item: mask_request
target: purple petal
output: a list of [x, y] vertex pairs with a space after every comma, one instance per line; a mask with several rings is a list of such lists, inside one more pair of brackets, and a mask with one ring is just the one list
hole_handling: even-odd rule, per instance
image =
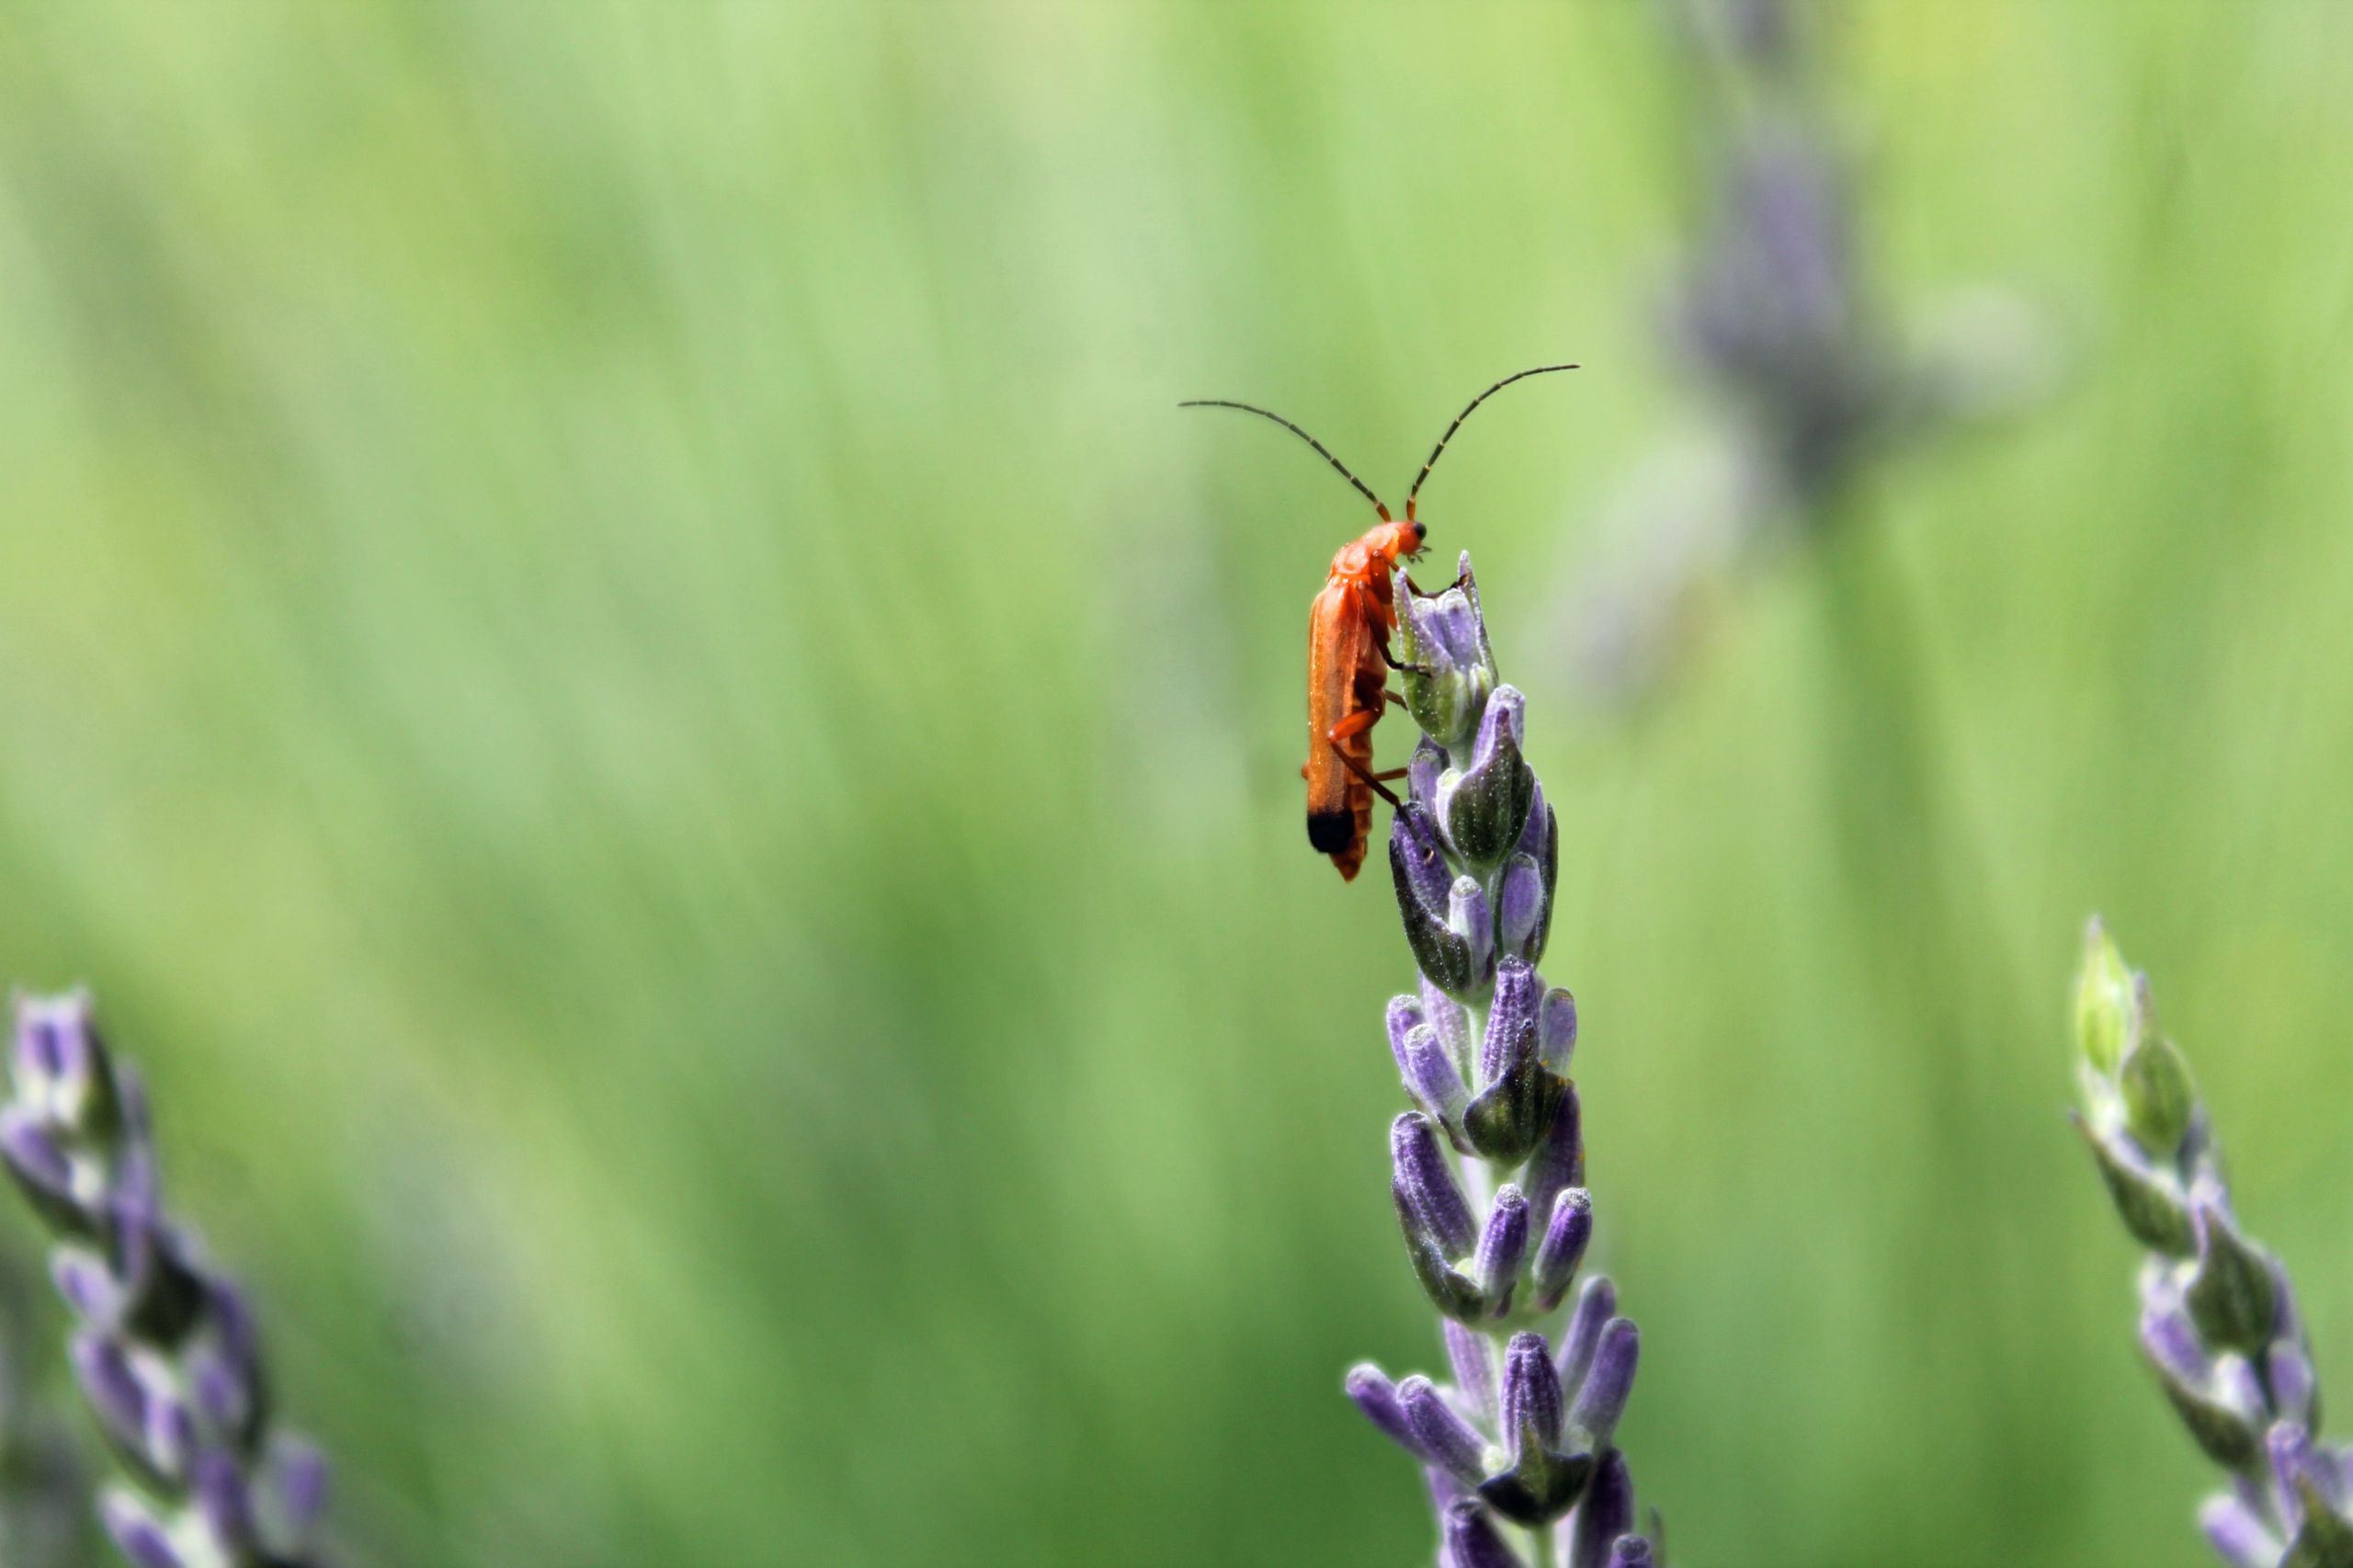
[[1392, 835], [1394, 863], [1404, 870], [1407, 890], [1415, 901], [1435, 915], [1449, 908], [1454, 873], [1445, 855], [1442, 837], [1427, 812], [1412, 803], [1392, 814]]
[[1449, 1506], [1445, 1521], [1445, 1545], [1453, 1568], [1523, 1568], [1520, 1557], [1506, 1543], [1481, 1504], [1467, 1500]]
[[2214, 1551], [2233, 1568], [2277, 1568], [2283, 1550], [2281, 1543], [2269, 1534], [2254, 1512], [2236, 1497], [2218, 1496], [2210, 1499], [2200, 1508], [2200, 1525]]
[[1344, 1389], [1349, 1398], [1377, 1428], [1418, 1460], [1427, 1458], [1413, 1430], [1394, 1385], [1377, 1365], [1367, 1362], [1352, 1368], [1344, 1380]]
[[1568, 1073], [1577, 1036], [1577, 1011], [1572, 993], [1563, 988], [1554, 988], [1547, 993], [1540, 1010], [1539, 1033], [1541, 1058], [1546, 1065], [1557, 1074], [1565, 1076]]
[[1533, 1211], [1550, 1216], [1561, 1191], [1585, 1184], [1585, 1164], [1581, 1128], [1581, 1107], [1574, 1085], [1567, 1085], [1555, 1110], [1552, 1122], [1531, 1158], [1528, 1173], [1528, 1192]]
[[1399, 1054], [1399, 1063], [1404, 1086], [1421, 1107], [1446, 1126], [1450, 1137], [1459, 1135], [1463, 1113], [1470, 1101], [1470, 1093], [1440, 1041], [1437, 1030], [1426, 1023], [1414, 1027]]
[[2203, 1386], [2212, 1374], [2212, 1361], [2204, 1350], [2186, 1315], [2177, 1310], [2153, 1308], [2143, 1312], [2139, 1333], [2143, 1348], [2157, 1364], [2191, 1386]]
[[1427, 1455], [1466, 1486], [1475, 1486], [1483, 1476], [1485, 1443], [1427, 1378], [1415, 1374], [1400, 1382], [1397, 1391], [1411, 1429]]
[[1426, 1021], [1437, 1030], [1440, 1043], [1456, 1067], [1459, 1076], [1468, 1072], [1472, 1059], [1472, 1031], [1468, 1010], [1424, 977], [1419, 983]]
[[1442, 1322], [1442, 1335], [1457, 1387], [1476, 1415], [1490, 1423], [1496, 1421], [1499, 1408], [1491, 1351], [1492, 1342], [1486, 1335], [1448, 1318]]
[[1597, 1275], [1588, 1278], [1561, 1339], [1558, 1360], [1562, 1382], [1572, 1397], [1580, 1392], [1587, 1376], [1605, 1325], [1615, 1317], [1616, 1297], [1613, 1284], [1606, 1276]]
[[125, 1492], [111, 1491], [101, 1499], [100, 1512], [105, 1527], [120, 1551], [137, 1568], [188, 1568], [186, 1561], [171, 1543], [162, 1526], [142, 1506]]
[[1537, 1251], [1533, 1270], [1539, 1310], [1550, 1311], [1565, 1294], [1585, 1255], [1592, 1233], [1592, 1206], [1589, 1193], [1584, 1187], [1570, 1187], [1561, 1192], [1555, 1199], [1546, 1231]]
[[1614, 1449], [1602, 1456], [1586, 1491], [1571, 1517], [1568, 1559], [1569, 1568], [1607, 1568], [1616, 1541], [1632, 1528], [1634, 1509], [1632, 1485], [1623, 1456]]
[[1527, 1253], [1530, 1228], [1529, 1210], [1526, 1199], [1516, 1186], [1506, 1184], [1498, 1191], [1477, 1248], [1472, 1271], [1494, 1315], [1500, 1316], [1506, 1312]]
[[74, 1335], [68, 1353], [85, 1398], [97, 1416], [116, 1440], [136, 1452], [144, 1452], [149, 1418], [147, 1392], [120, 1345], [107, 1335], [87, 1329]]
[[1500, 1426], [1505, 1444], [1516, 1460], [1522, 1456], [1524, 1441], [1530, 1433], [1547, 1449], [1557, 1448], [1562, 1439], [1565, 1400], [1549, 1346], [1540, 1334], [1524, 1332], [1514, 1335], [1506, 1349]]
[[1528, 946], [1540, 925], [1544, 911], [1545, 892], [1540, 867], [1533, 858], [1515, 852], [1506, 862], [1501, 882], [1498, 902], [1499, 944], [1504, 951], [1525, 959]]
[[1604, 1327], [1593, 1355], [1591, 1366], [1577, 1392], [1569, 1417], [1572, 1424], [1590, 1434], [1597, 1446], [1608, 1445], [1630, 1396], [1639, 1358], [1640, 1333], [1632, 1320], [1616, 1316]]
[[1448, 927], [1469, 942], [1471, 952], [1470, 968], [1476, 984], [1492, 976], [1495, 960], [1493, 915], [1489, 899], [1477, 881], [1467, 876], [1455, 879], [1449, 894]]
[[241, 1554], [251, 1550], [255, 1540], [251, 1505], [244, 1476], [231, 1455], [216, 1449], [197, 1455], [193, 1467], [195, 1502], [218, 1542]]
[[285, 1526], [297, 1546], [306, 1543], [316, 1531], [328, 1506], [332, 1489], [332, 1470], [324, 1454], [314, 1446], [300, 1439], [280, 1439], [274, 1457], [274, 1482]]
[[1475, 1220], [1456, 1182], [1452, 1168], [1438, 1142], [1432, 1120], [1419, 1112], [1401, 1114], [1392, 1124], [1392, 1140], [1393, 1170], [1392, 1191], [1402, 1217], [1449, 1261], [1471, 1252], [1477, 1235]]
[[1521, 959], [1507, 956], [1496, 964], [1495, 988], [1480, 1051], [1480, 1087], [1490, 1085], [1503, 1074], [1523, 1035], [1536, 1033], [1542, 984], [1535, 971]]

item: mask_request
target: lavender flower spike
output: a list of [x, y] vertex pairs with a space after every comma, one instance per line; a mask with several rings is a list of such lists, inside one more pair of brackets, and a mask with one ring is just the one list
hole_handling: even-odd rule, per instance
[[2200, 1525], [2220, 1558], [2233, 1568], [2353, 1568], [2353, 1506], [2344, 1479], [2353, 1472], [2353, 1449], [2314, 1439], [2320, 1392], [2284, 1267], [2241, 1231], [2232, 1212], [2211, 1121], [2181, 1051], [2157, 1030], [2147, 977], [2131, 971], [2097, 919], [2088, 931], [2074, 1003], [2082, 1108], [2075, 1119], [2125, 1228], [2150, 1254], [2140, 1273], [2141, 1343], [2159, 1386], [2194, 1441], [2233, 1483], [2201, 1508]]
[[1367, 1363], [1349, 1372], [1346, 1391], [1378, 1428], [1441, 1481], [1431, 1486], [1443, 1562], [1454, 1568], [1557, 1568], [1565, 1527], [1591, 1568], [1648, 1568], [1655, 1545], [1633, 1530], [1631, 1480], [1614, 1437], [1631, 1391], [1639, 1336], [1605, 1280], [1589, 1280], [1574, 1311], [1565, 1308], [1594, 1232], [1578, 1099], [1565, 1074], [1579, 1034], [1575, 1001], [1538, 973], [1549, 931], [1558, 866], [1558, 824], [1523, 750], [1529, 719], [1521, 693], [1501, 683], [1467, 555], [1456, 583], [1433, 595], [1394, 580], [1406, 703], [1425, 733], [1408, 774], [1410, 797], [1392, 823], [1391, 855], [1398, 907], [1420, 983], [1389, 1005], [1385, 1031], [1403, 1085], [1417, 1105], [1392, 1124], [1392, 1193], [1412, 1267], [1442, 1319], [1451, 1384], [1415, 1375], [1394, 1383]]
[[205, 1261], [194, 1238], [164, 1214], [142, 1085], [103, 1047], [85, 994], [17, 1000], [9, 1099], [0, 1107], [0, 1158], [55, 1238], [51, 1272], [80, 1325], [73, 1338], [73, 1365], [98, 1425], [138, 1484], [110, 1487], [100, 1499], [99, 1516], [124, 1557], [140, 1568], [308, 1568], [324, 1561], [313, 1543], [324, 1494], [324, 1462], [312, 1448], [276, 1430], [252, 1319], [239, 1289]]

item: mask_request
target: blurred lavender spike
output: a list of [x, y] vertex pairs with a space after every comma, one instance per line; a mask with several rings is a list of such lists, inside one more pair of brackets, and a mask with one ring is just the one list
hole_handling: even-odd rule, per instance
[[1558, 824], [1522, 749], [1528, 716], [1521, 693], [1500, 682], [1468, 556], [1455, 584], [1427, 596], [1395, 579], [1409, 709], [1425, 731], [1390, 841], [1399, 911], [1421, 983], [1389, 1003], [1385, 1030], [1398, 1074], [1416, 1106], [1392, 1124], [1392, 1193], [1412, 1267], [1440, 1316], [1452, 1383], [1413, 1375], [1394, 1383], [1368, 1362], [1348, 1372], [1345, 1390], [1371, 1422], [1429, 1474], [1442, 1562], [1453, 1568], [1558, 1567], [1564, 1521], [1586, 1518], [1575, 1538], [1593, 1567], [1649, 1568], [1656, 1544], [1633, 1530], [1631, 1482], [1614, 1437], [1632, 1384], [1638, 1336], [1606, 1280], [1589, 1280], [1573, 1312], [1563, 1311], [1593, 1233], [1593, 1199], [1586, 1186], [1581, 1107], [1565, 1074], [1579, 1034], [1575, 1001], [1537, 972], [1550, 927], [1558, 852]]
[[143, 1090], [134, 1072], [113, 1060], [97, 1033], [87, 995], [78, 993], [52, 998], [17, 997], [9, 1099], [0, 1108], [0, 1158], [55, 1238], [51, 1271], [79, 1324], [72, 1342], [72, 1365], [99, 1425], [137, 1484], [108, 1487], [97, 1513], [124, 1558], [142, 1568], [305, 1568], [324, 1562], [314, 1540], [326, 1489], [324, 1461], [313, 1449], [278, 1432], [252, 1318], [240, 1288], [205, 1262], [192, 1236], [171, 1221], [163, 1208]]
[[1640, 465], [1603, 519], [1607, 567], [1579, 562], [1564, 631], [1570, 663], [1591, 695], [1612, 701], [1637, 699], [1655, 686], [1694, 631], [1711, 592], [1775, 543], [1827, 528], [1854, 477], [1888, 451], [2037, 402], [2055, 378], [2048, 334], [2014, 293], [1973, 286], [1900, 314], [1882, 308], [1867, 265], [1866, 207], [1850, 172], [1854, 159], [1835, 129], [1810, 34], [1823, 18], [1780, 0], [1668, 0], [1676, 34], [1690, 62], [1702, 218], [1664, 294], [1661, 334], [1698, 392], [1692, 432]]
[[2081, 1105], [2076, 1122], [2127, 1232], [2149, 1252], [2140, 1275], [2140, 1343], [2158, 1384], [2198, 1447], [2231, 1479], [2230, 1490], [2207, 1501], [2198, 1518], [2210, 1544], [2231, 1568], [2353, 1568], [2353, 1498], [2347, 1491], [2353, 1448], [2317, 1441], [2319, 1387], [2283, 1265], [2243, 1233], [2233, 1216], [2209, 1116], [2180, 1049], [2158, 1031], [2147, 976], [2131, 971], [2102, 924], [2095, 918], [2087, 932], [2073, 1004]]

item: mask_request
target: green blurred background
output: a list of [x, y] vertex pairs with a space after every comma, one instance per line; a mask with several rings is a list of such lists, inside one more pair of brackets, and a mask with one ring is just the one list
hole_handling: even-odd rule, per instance
[[2295, 1268], [2327, 1379], [2352, 1380], [2353, 1006], [2353, 9], [2336, 5], [1855, 5], [1824, 36], [1836, 122], [1857, 137], [1870, 250], [1892, 297], [1995, 277], [2039, 301], [2069, 369], [2042, 407], [1872, 472], [1840, 529], [1744, 575], [1677, 676], [1631, 713], [1576, 702], [1561, 625], [1620, 479], [1688, 406], [1656, 338], [1656, 283], [1692, 222], [1693, 75], [1654, 11], [1635, 6], [340, 4], [13, 6], [0, 60], [0, 970], [40, 987], [86, 981], [154, 1085], [173, 1190], [263, 1297], [289, 1406], [341, 1460], [344, 1534], [381, 1564], [1409, 1563], [1427, 1557], [1418, 1481], [1337, 1395], [1345, 1364], [1427, 1365], [1438, 1347], [1388, 1213], [1382, 1128], [1401, 1101], [1378, 1020], [1408, 968], [1379, 863], [1347, 888], [1300, 843], [1301, 620], [1356, 500], [1276, 431], [1171, 404], [1235, 395], [1290, 412], [1393, 491], [1462, 397], [1506, 369], [1567, 354], [1588, 368], [1513, 391], [1471, 426], [1427, 496], [1438, 548], [1472, 547], [1563, 837], [1550, 973], [1577, 990], [1600, 1257], [1645, 1329], [1645, 1367], [1622, 1441], [1689, 1564], [2193, 1563], [2200, 1464], [2135, 1362], [2128, 1249], [2068, 1129], [2064, 990], [2083, 915], [2105, 909], [2198, 1065], [2234, 1152], [2243, 1215]]

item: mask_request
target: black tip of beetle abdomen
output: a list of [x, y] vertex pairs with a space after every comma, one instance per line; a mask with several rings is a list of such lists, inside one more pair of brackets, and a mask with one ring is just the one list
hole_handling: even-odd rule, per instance
[[1327, 855], [1336, 854], [1347, 848], [1353, 841], [1355, 831], [1355, 815], [1351, 811], [1344, 809], [1335, 811], [1311, 812], [1306, 819], [1309, 842], [1316, 852]]

